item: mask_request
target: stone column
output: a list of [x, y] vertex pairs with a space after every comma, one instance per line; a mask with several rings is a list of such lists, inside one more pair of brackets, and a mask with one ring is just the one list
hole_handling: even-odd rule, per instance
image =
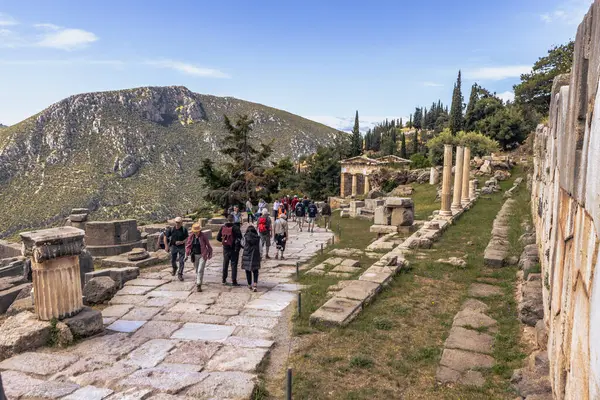
[[35, 312], [39, 319], [48, 321], [54, 318], [60, 319], [75, 315], [83, 309], [82, 291], [80, 275], [79, 256], [84, 246], [84, 231], [73, 227], [66, 226], [58, 228], [21, 233], [20, 235], [23, 241], [24, 255], [31, 257]]
[[364, 175], [364, 195], [367, 195], [370, 190], [370, 186], [369, 177], [368, 175]]
[[469, 191], [470, 171], [470, 148], [464, 146], [463, 163], [463, 169], [462, 171], [463, 175], [462, 184], [461, 189], [462, 187], [461, 202], [462, 206], [465, 207], [470, 203]]
[[456, 150], [455, 174], [454, 177], [454, 186], [453, 199], [451, 208], [454, 210], [461, 210], [462, 208], [461, 200], [462, 190], [462, 182], [463, 176], [462, 172], [463, 168], [464, 147], [458, 146]]
[[356, 196], [357, 194], [357, 176], [356, 174], [352, 174], [352, 196]]
[[469, 181], [469, 197], [471, 201], [476, 199], [476, 190], [478, 182], [478, 180], [476, 179]]
[[345, 198], [345, 178], [346, 174], [342, 172], [341, 174], [340, 191], [340, 196], [341, 198]]
[[440, 216], [452, 216], [451, 207], [451, 191], [452, 169], [452, 145], [446, 144], [444, 148], [444, 160], [443, 173], [442, 188], [441, 205]]

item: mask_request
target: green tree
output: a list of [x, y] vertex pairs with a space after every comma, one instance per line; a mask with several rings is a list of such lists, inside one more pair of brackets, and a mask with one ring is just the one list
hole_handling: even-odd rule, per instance
[[228, 133], [225, 137], [220, 152], [226, 159], [220, 168], [215, 167], [213, 160], [208, 158], [204, 159], [198, 173], [209, 189], [205, 197], [209, 201], [226, 209], [232, 204], [243, 204], [248, 198], [255, 200], [268, 194], [266, 186], [268, 182], [265, 173], [267, 159], [271, 156], [272, 152], [270, 145], [260, 144], [260, 149], [253, 146], [257, 139], [251, 135], [253, 120], [246, 115], [239, 115], [233, 124], [228, 117], [224, 115], [224, 123]]
[[477, 83], [474, 83], [472, 86], [468, 104], [466, 109], [465, 116], [465, 130], [471, 130], [474, 126], [474, 122], [471, 121], [471, 118], [476, 101], [477, 103], [479, 92], [479, 87]]
[[401, 157], [406, 159], [407, 158], [406, 139], [405, 135], [403, 132], [401, 135], [401, 151], [400, 155]]
[[461, 131], [455, 136], [451, 133], [449, 129], [446, 129], [435, 137], [428, 141], [429, 159], [432, 165], [442, 165], [443, 163], [444, 145], [447, 144], [468, 146], [471, 150], [471, 156], [485, 156], [497, 151], [500, 149], [499, 143], [481, 133], [475, 132], [467, 132]]
[[357, 156], [361, 154], [362, 152], [362, 137], [360, 133], [359, 124], [359, 118], [358, 111], [356, 111], [355, 117], [355, 121], [352, 133], [352, 156]]
[[414, 132], [414, 137], [412, 142], [413, 144], [412, 154], [417, 154], [419, 151], [419, 133], [416, 129]]
[[413, 116], [412, 125], [415, 129], [420, 130], [422, 127], [423, 112], [422, 108], [416, 107], [415, 112]]
[[461, 90], [461, 72], [459, 69], [457, 80], [454, 87], [451, 107], [449, 124], [450, 130], [454, 136], [458, 132], [463, 129], [463, 98]]
[[515, 102], [520, 105], [530, 107], [541, 115], [548, 115], [553, 81], [557, 75], [570, 72], [573, 62], [574, 46], [574, 42], [570, 41], [569, 43], [551, 48], [546, 56], [542, 57], [535, 63], [531, 72], [526, 74], [521, 74], [521, 82], [513, 87], [515, 95]]
[[483, 133], [487, 136], [495, 140], [505, 149], [510, 149], [523, 142], [527, 137], [533, 126], [525, 119], [522, 109], [515, 105], [510, 105], [501, 108], [492, 114], [477, 122], [477, 130]]

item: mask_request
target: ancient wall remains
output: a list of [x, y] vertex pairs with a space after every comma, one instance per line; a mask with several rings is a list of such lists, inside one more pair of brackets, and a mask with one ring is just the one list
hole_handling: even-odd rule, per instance
[[600, 103], [598, 87], [600, 75], [600, 0], [596, 0], [577, 31], [573, 66], [571, 74], [557, 77], [554, 83], [548, 124], [539, 126], [536, 133], [534, 149], [534, 167], [532, 187], [532, 208], [536, 229], [543, 280], [544, 320], [549, 330], [548, 352], [554, 397], [560, 399], [600, 399], [600, 275], [594, 273], [599, 260], [600, 204]]

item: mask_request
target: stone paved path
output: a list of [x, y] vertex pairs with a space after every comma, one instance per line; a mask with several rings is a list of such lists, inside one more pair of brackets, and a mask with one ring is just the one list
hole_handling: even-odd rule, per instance
[[171, 277], [170, 267], [158, 272], [142, 272], [138, 279], [127, 282], [103, 311], [105, 334], [81, 342], [66, 349], [44, 349], [15, 356], [0, 363], [5, 388], [10, 399], [45, 398], [83, 399], [87, 400], [146, 399], [159, 400], [192, 398], [207, 399], [249, 399], [256, 382], [256, 371], [277, 341], [272, 332], [282, 318], [282, 311], [296, 299], [297, 284], [292, 284], [296, 261], [304, 262], [320, 251], [322, 243], [325, 247], [333, 235], [319, 228], [314, 233], [298, 232], [292, 227], [284, 261], [270, 260], [263, 262], [259, 279], [259, 290], [256, 294], [248, 290], [243, 269], [238, 271], [238, 280], [242, 287], [221, 286], [222, 249], [215, 245], [215, 254], [205, 270], [203, 292], [195, 292], [195, 275], [191, 263], [186, 266], [183, 283]]
[[455, 315], [450, 333], [444, 345], [444, 349], [436, 375], [436, 380], [440, 383], [457, 383], [480, 387], [485, 384], [485, 379], [480, 370], [494, 367], [494, 359], [491, 355], [493, 351], [493, 334], [497, 332], [497, 321], [485, 314], [489, 307], [483, 300], [490, 297], [497, 296], [503, 294], [500, 287], [484, 283], [473, 283], [469, 289], [469, 297], [463, 304], [460, 311]]

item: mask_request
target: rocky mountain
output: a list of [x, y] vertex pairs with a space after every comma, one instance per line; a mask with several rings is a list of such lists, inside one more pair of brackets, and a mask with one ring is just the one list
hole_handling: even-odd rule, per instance
[[8, 127], [7, 126], [0, 123], [0, 129], [4, 128]]
[[288, 155], [294, 158], [314, 152], [317, 146], [331, 144], [340, 132], [323, 125], [284, 111], [229, 97], [219, 97], [194, 93], [184, 87], [146, 87], [134, 89], [74, 95], [19, 123], [0, 129], [0, 237], [6, 237], [25, 229], [61, 223], [73, 207], [88, 207], [94, 210], [93, 218], [137, 218], [144, 221], [153, 221], [191, 210], [201, 203], [203, 188], [197, 172], [202, 159], [207, 157], [219, 158], [218, 150], [224, 135], [223, 115], [249, 114], [254, 120], [253, 133], [259, 141], [272, 142], [275, 159]]

